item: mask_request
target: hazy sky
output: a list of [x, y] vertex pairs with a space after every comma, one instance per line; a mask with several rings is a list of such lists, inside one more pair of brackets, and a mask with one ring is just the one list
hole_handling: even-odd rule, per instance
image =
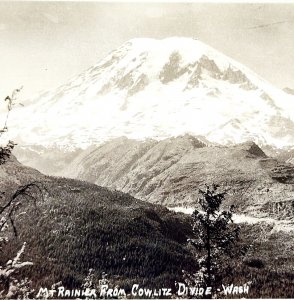
[[24, 85], [23, 96], [26, 97], [41, 90], [57, 87], [97, 62], [109, 52], [129, 39], [137, 37], [145, 37], [162, 38], [172, 36], [180, 36], [195, 37], [249, 67], [269, 81], [279, 87], [288, 86], [294, 88], [294, 4], [227, 4], [171, 3], [128, 3], [72, 2], [0, 2], [0, 64], [1, 70], [0, 97], [4, 97], [12, 88]]

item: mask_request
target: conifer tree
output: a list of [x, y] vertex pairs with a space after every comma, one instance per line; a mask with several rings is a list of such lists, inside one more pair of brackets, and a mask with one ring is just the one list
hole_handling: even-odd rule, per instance
[[[219, 186], [214, 184], [211, 187], [206, 185], [206, 190], [199, 190], [200, 195], [199, 202], [200, 210], [195, 209], [192, 215], [193, 223], [193, 228], [194, 238], [189, 240], [189, 242], [196, 251], [199, 265], [199, 269], [194, 278], [194, 284], [196, 283], [204, 287], [212, 287], [212, 293], [210, 297], [214, 295], [222, 280], [222, 272], [226, 265], [229, 264], [230, 260], [234, 255], [236, 250], [235, 246], [239, 238], [240, 228], [233, 223], [232, 216], [234, 207], [232, 206], [227, 210], [221, 210], [221, 205], [225, 198], [225, 192], [219, 192], [218, 190]], [[209, 294], [204, 297], [208, 298]], [[191, 283], [191, 276], [189, 280]]]

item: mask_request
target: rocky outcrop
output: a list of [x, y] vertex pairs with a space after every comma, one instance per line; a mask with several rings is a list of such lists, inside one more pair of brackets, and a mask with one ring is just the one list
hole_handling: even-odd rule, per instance
[[294, 95], [294, 89], [292, 89], [288, 87], [287, 87], [283, 89], [283, 91], [289, 94]]
[[294, 198], [292, 199], [288, 199], [284, 200], [267, 202], [263, 205], [262, 210], [266, 212], [269, 216], [274, 218], [277, 219], [294, 219]]

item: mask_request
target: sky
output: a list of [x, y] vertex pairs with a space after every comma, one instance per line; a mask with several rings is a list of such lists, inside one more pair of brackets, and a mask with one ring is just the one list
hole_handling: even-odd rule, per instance
[[195, 3], [153, 3], [87, 2], [10, 2], [0, 1], [0, 67], [2, 73], [0, 77], [0, 97], [4, 97], [17, 87], [24, 86], [21, 97], [28, 98], [39, 92], [57, 87], [95, 64], [111, 51], [130, 39], [140, 37], [163, 38], [173, 36], [182, 36], [196, 38], [247, 66], [273, 84], [279, 88], [289, 87], [294, 88], [294, 2], [286, 4], [268, 3], [243, 4], [239, 3], [211, 3], [207, 4]]

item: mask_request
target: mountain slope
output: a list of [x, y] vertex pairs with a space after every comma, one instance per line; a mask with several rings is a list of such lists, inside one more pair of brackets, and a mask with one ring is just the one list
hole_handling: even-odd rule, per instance
[[[145, 39], [133, 39], [112, 52], [95, 66], [55, 90], [47, 92], [27, 103], [26, 107], [15, 109], [11, 124], [11, 138], [22, 144], [39, 144], [45, 146], [57, 145], [66, 148], [86, 147], [92, 144], [99, 144], [104, 141], [123, 136], [136, 139], [154, 138], [161, 139], [186, 133], [205, 136], [209, 140], [223, 144], [237, 143], [252, 140], [260, 145], [267, 144], [281, 147], [294, 145], [294, 105], [293, 96], [275, 88], [245, 67], [198, 40], [174, 37], [161, 40]], [[25, 141], [21, 138], [25, 136]]]
[[34, 266], [25, 269], [25, 273], [32, 281], [37, 291], [42, 285], [48, 287], [61, 280], [66, 287], [78, 288], [87, 274], [90, 267], [94, 268], [99, 277], [104, 271], [124, 286], [128, 286], [134, 282], [139, 283], [143, 281], [152, 286], [162, 286], [169, 285], [182, 276], [181, 270], [195, 268], [192, 256], [186, 248], [186, 242], [191, 233], [190, 219], [182, 215], [178, 215], [161, 206], [143, 202], [121, 192], [116, 192], [88, 183], [75, 180], [45, 176], [35, 170], [23, 166], [13, 159], [0, 166], [0, 190], [8, 196], [21, 184], [26, 184], [37, 180], [41, 187], [47, 190], [43, 201], [39, 195], [36, 206], [22, 204], [22, 213], [17, 216], [15, 223], [19, 233], [19, 237], [11, 241], [8, 246], [3, 248], [0, 260], [1, 265], [11, 258], [11, 253], [20, 248], [23, 241], [27, 242], [25, 259], [34, 262]]
[[294, 182], [294, 165], [287, 164], [268, 157], [264, 153], [256, 144], [249, 142], [232, 146], [207, 146], [192, 136], [186, 135], [175, 138], [171, 138], [160, 141], [150, 140], [143, 142], [121, 138], [106, 143], [96, 148], [92, 147], [79, 156], [60, 174], [66, 176], [77, 178], [126, 192], [141, 199], [170, 206], [177, 206], [181, 205], [192, 206], [196, 203], [198, 188], [213, 182], [219, 184], [225, 189], [229, 189], [226, 204], [233, 204], [242, 212], [246, 211], [256, 215], [264, 213], [263, 206], [267, 203], [273, 201], [290, 200], [294, 198], [293, 186]]

